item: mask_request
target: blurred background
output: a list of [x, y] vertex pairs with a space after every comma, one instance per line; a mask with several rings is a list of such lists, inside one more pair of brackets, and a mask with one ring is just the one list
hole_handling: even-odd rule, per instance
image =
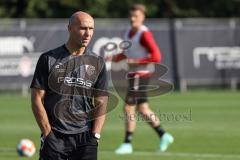
[[[136, 152], [132, 155], [126, 156], [116, 156], [113, 151], [121, 142], [124, 136], [122, 114], [123, 101], [121, 101], [116, 109], [109, 113], [100, 146], [99, 158], [103, 160], [114, 159], [127, 159], [131, 160], [138, 159], [179, 159], [189, 160], [198, 159], [240, 159], [239, 125], [240, 103], [239, 85], [240, 79], [240, 0], [154, 0], [150, 1], [144, 0], [123, 0], [119, 1], [113, 0], [0, 0], [0, 160], [20, 159], [15, 151], [17, 142], [23, 138], [32, 139], [39, 150], [39, 138], [40, 132], [31, 112], [29, 91], [29, 87], [37, 60], [40, 54], [63, 44], [68, 39], [67, 27], [68, 19], [75, 11], [82, 10], [90, 13], [95, 19], [95, 32], [89, 48], [103, 57], [107, 53], [102, 49], [108, 42], [120, 43], [129, 23], [127, 18], [130, 6], [135, 3], [145, 4], [147, 11], [146, 24], [153, 33], [163, 57], [162, 63], [168, 68], [168, 72], [161, 78], [174, 84], [174, 91], [165, 95], [152, 99], [151, 103], [153, 110], [160, 114], [172, 115], [170, 120], [166, 118], [162, 120], [165, 127], [172, 132], [176, 140], [167, 153], [159, 154], [154, 152], [158, 144], [158, 140], [151, 128], [141, 121], [134, 136], [134, 144]], [[177, 121], [174, 115], [187, 115], [188, 119]], [[154, 137], [149, 140], [148, 135]], [[31, 159], [37, 159], [37, 155]]]

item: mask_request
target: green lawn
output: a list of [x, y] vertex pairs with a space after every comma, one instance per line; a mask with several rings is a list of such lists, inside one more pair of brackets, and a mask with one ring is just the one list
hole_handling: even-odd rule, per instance
[[[115, 155], [113, 151], [122, 141], [124, 134], [124, 124], [122, 118], [122, 108], [123, 104], [121, 104], [113, 111], [108, 114], [101, 141], [99, 145], [99, 160], [155, 160], [159, 159], [170, 160], [200, 160], [204, 159], [219, 160], [235, 160], [240, 159], [240, 92], [220, 91], [196, 91], [184, 93], [170, 93], [151, 100], [151, 108], [156, 111], [161, 113], [164, 128], [175, 136], [175, 142], [166, 153], [160, 153], [156, 152], [158, 145], [158, 138], [154, 131], [144, 122], [139, 122], [135, 133], [133, 143], [135, 152], [132, 155], [122, 156]], [[0, 160], [15, 160], [19, 159], [15, 150], [16, 143], [22, 138], [28, 138], [33, 140], [39, 149], [39, 130], [36, 124], [33, 116], [31, 110], [29, 97], [22, 97], [18, 95], [2, 95], [0, 97]], [[37, 155], [31, 159], [37, 160]], [[171, 116], [174, 115], [175, 119]], [[185, 115], [185, 117], [179, 117]]]

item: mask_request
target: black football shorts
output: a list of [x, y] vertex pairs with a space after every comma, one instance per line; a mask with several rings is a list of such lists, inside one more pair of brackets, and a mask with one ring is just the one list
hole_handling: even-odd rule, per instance
[[97, 160], [97, 152], [98, 144], [97, 139], [93, 137], [91, 131], [87, 131], [79, 134], [65, 134], [55, 131], [51, 131], [47, 137], [43, 139], [41, 136], [41, 141], [40, 156], [39, 160]]
[[125, 101], [128, 105], [136, 105], [147, 102], [148, 101], [147, 96], [147, 88], [150, 78], [151, 77], [134, 77], [136, 78], [132, 78], [128, 79], [128, 88], [126, 96]]

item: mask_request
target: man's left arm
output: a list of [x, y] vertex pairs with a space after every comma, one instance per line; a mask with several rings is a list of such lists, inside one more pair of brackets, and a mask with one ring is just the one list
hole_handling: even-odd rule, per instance
[[93, 126], [92, 131], [94, 133], [96, 133], [100, 135], [105, 121], [107, 109], [108, 96], [98, 96], [100, 97], [95, 97], [94, 100], [96, 111], [94, 117], [95, 118], [93, 122]]
[[95, 108], [93, 121], [92, 132], [100, 135], [103, 127], [107, 111], [108, 97], [108, 83], [107, 72], [106, 67], [104, 62], [103, 61], [103, 66], [100, 73], [99, 72], [98, 78], [94, 86], [94, 104]]

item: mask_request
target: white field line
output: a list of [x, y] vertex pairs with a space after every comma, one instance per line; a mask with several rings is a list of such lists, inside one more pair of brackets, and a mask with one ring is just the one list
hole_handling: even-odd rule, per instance
[[[131, 154], [131, 155], [136, 156], [160, 156], [177, 157], [186, 157], [203, 158], [227, 158], [240, 159], [240, 154], [226, 154], [210, 153], [195, 153], [179, 152], [166, 152], [162, 153], [158, 152], [139, 151], [136, 151]], [[116, 154], [112, 151], [102, 150], [102, 152], [100, 149], [99, 153], [108, 154]]]
[[[196, 153], [178, 152], [166, 152], [162, 153], [158, 152], [142, 151], [135, 151], [130, 155], [133, 156], [159, 156], [176, 157], [185, 157], [202, 158], [224, 158], [229, 159], [227, 158], [236, 159], [240, 159], [240, 154], [229, 154], [211, 153]], [[16, 152], [16, 149], [14, 148], [0, 147], [0, 153], [3, 152]], [[99, 154], [115, 154], [114, 151], [106, 150], [99, 150]]]

